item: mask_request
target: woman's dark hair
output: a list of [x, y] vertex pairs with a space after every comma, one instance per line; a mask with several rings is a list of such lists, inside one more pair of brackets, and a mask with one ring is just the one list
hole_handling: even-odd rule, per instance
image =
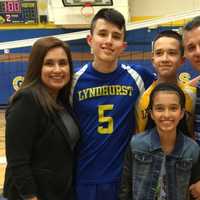
[[[71, 53], [69, 46], [64, 42], [60, 40], [55, 37], [46, 37], [44, 38], [38, 39], [34, 44], [31, 51], [29, 58], [29, 62], [27, 71], [23, 82], [19, 90], [13, 95], [11, 99], [11, 103], [19, 93], [28, 88], [30, 88], [33, 94], [33, 95], [43, 108], [48, 112], [52, 112], [60, 109], [64, 106], [70, 105], [69, 104], [69, 97], [72, 83], [73, 73], [73, 69]], [[65, 52], [68, 58], [69, 65], [70, 71], [70, 79], [69, 81], [59, 92], [57, 99], [55, 101], [53, 98], [49, 93], [46, 87], [41, 80], [41, 72], [43, 65], [44, 59], [49, 50], [50, 50], [58, 47], [62, 47]]]
[[[176, 93], [179, 98], [179, 102], [182, 110], [183, 109], [185, 108], [185, 95], [181, 88], [178, 85], [169, 83], [159, 83], [152, 91], [149, 98], [150, 98], [148, 108], [147, 107], [148, 113], [148, 120], [147, 124], [146, 129], [150, 129], [155, 127], [156, 126], [150, 115], [150, 111], [152, 110], [154, 99], [158, 92], [164, 91], [168, 92], [172, 92]], [[191, 137], [193, 136], [189, 133], [186, 121], [186, 111], [184, 115], [184, 116], [180, 121], [178, 125], [177, 130], [180, 131], [186, 135], [187, 135]], [[166, 100], [167, 102], [167, 99]]]

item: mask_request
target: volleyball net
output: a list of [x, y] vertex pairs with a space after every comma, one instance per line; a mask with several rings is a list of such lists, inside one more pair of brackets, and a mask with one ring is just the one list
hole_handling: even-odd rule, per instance
[[[200, 10], [192, 10], [187, 12], [173, 14], [139, 22], [127, 24], [127, 40], [128, 46], [124, 53], [120, 56], [120, 61], [131, 65], [136, 64], [142, 65], [148, 68], [153, 71], [153, 68], [151, 62], [151, 51], [152, 41], [156, 34], [163, 30], [170, 29], [175, 30], [181, 33], [182, 28], [184, 25], [186, 23], [194, 17], [200, 15]], [[37, 38], [32, 38], [21, 40], [5, 42], [0, 43], [0, 105], [6, 105], [10, 96], [11, 96], [13, 92], [19, 88], [23, 80], [24, 75], [26, 71], [28, 58], [31, 48], [35, 41], [41, 37], [35, 37]], [[69, 43], [70, 47], [71, 47], [74, 65], [74, 68], [81, 66], [92, 59], [92, 55], [90, 53], [90, 49], [86, 42], [85, 38], [89, 34], [89, 30], [78, 31], [74, 31], [70, 33], [59, 34], [55, 35], [50, 35], [58, 38]], [[190, 64], [187, 61], [180, 69], [180, 78], [184, 81], [188, 81], [193, 78], [197, 75], [191, 68]]]

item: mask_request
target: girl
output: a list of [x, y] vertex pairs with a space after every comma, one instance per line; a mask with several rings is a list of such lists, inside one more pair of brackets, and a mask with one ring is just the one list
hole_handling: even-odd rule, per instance
[[138, 134], [133, 136], [128, 150], [126, 154], [120, 194], [120, 200], [126, 200], [130, 199], [135, 200], [186, 200], [188, 195], [189, 182], [198, 176], [194, 172], [197, 164], [199, 155], [199, 147], [197, 143], [187, 136], [187, 131], [185, 127], [185, 97], [183, 91], [178, 86], [167, 83], [161, 83], [156, 86], [150, 95], [149, 112], [149, 125], [147, 130], [142, 134]]

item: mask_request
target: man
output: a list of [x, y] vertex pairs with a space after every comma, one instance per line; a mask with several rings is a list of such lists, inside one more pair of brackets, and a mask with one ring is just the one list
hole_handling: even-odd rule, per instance
[[79, 123], [82, 137], [79, 149], [79, 153], [77, 162], [76, 177], [76, 200], [117, 200], [119, 186], [122, 169], [124, 153], [133, 131], [134, 127], [134, 106], [136, 101], [139, 96], [151, 83], [155, 77], [142, 67], [132, 67], [117, 63], [119, 56], [123, 52], [127, 45], [125, 41], [125, 21], [123, 15], [114, 9], [108, 8], [100, 10], [94, 17], [91, 23], [90, 35], [86, 38], [93, 54], [93, 61], [85, 65], [75, 74], [75, 78], [73, 83], [72, 98], [72, 104]]
[[192, 66], [196, 71], [200, 72], [200, 16], [198, 16], [191, 21], [187, 23], [183, 29], [183, 38], [185, 54], [186, 57], [190, 62]]
[[194, 97], [197, 89], [187, 84], [182, 83], [177, 80], [177, 71], [179, 67], [183, 64], [184, 60], [183, 54], [184, 54], [181, 35], [174, 31], [170, 30], [166, 30], [159, 33], [156, 36], [153, 41], [152, 54], [152, 63], [154, 67], [157, 74], [157, 79], [152, 84], [144, 93], [140, 98], [138, 102], [137, 111], [137, 115], [138, 123], [137, 132], [143, 132], [147, 124], [148, 113], [149, 97], [151, 92], [155, 87], [158, 83], [167, 82], [171, 83], [178, 84], [180, 88], [184, 91], [186, 98], [186, 103], [185, 107], [188, 114], [188, 128], [191, 135], [193, 135], [193, 109]]
[[[185, 57], [189, 60], [192, 66], [196, 71], [200, 72], [200, 16], [197, 16], [189, 22], [187, 23], [183, 29], [183, 41], [185, 53]], [[196, 99], [194, 127], [195, 135], [197, 141], [200, 145], [200, 81], [199, 83], [200, 76], [198, 80], [198, 78], [195, 79], [196, 87], [197, 85]], [[200, 199], [200, 181], [198, 181], [198, 183], [191, 186], [190, 190], [192, 194], [195, 199]], [[196, 168], [198, 171], [200, 166]], [[199, 180], [198, 176], [196, 180]]]
[[[185, 52], [185, 56], [190, 62], [192, 66], [196, 71], [200, 72], [200, 16], [199, 16], [195, 18], [190, 22], [187, 23], [189, 24], [186, 24], [183, 30], [183, 40]], [[192, 82], [196, 82], [197, 90], [195, 112], [195, 123], [194, 127], [196, 140], [200, 145], [200, 88], [198, 83], [200, 78], [200, 75], [198, 79], [198, 77]]]

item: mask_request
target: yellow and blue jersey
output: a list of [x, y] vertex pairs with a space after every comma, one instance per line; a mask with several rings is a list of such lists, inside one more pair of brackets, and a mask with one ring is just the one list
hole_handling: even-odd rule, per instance
[[[147, 109], [149, 104], [149, 97], [152, 91], [158, 83], [158, 82], [156, 79], [151, 85], [141, 96], [138, 100], [136, 108], [136, 118], [137, 124], [136, 129], [138, 133], [142, 132], [144, 131], [147, 124], [148, 118], [148, 113]], [[178, 82], [179, 87], [183, 90], [184, 93], [186, 98], [185, 109], [188, 114], [188, 121], [187, 119], [188, 124], [188, 128], [191, 134], [193, 134], [193, 125], [194, 109], [196, 94], [196, 88], [187, 84], [180, 82]]]
[[79, 152], [77, 161], [76, 178], [76, 184], [93, 183], [93, 184], [104, 183], [109, 183], [113, 181], [119, 181], [121, 176], [123, 161], [125, 150], [133, 132], [134, 128], [134, 106], [138, 98], [152, 82], [154, 80], [154, 76], [147, 70], [139, 66], [135, 66], [131, 67], [123, 64], [119, 64], [114, 72], [108, 73], [100, 73], [94, 69], [91, 63], [89, 63], [82, 67], [79, 71], [75, 73], [71, 95], [71, 102], [80, 125], [81, 135], [81, 140], [79, 148]]

